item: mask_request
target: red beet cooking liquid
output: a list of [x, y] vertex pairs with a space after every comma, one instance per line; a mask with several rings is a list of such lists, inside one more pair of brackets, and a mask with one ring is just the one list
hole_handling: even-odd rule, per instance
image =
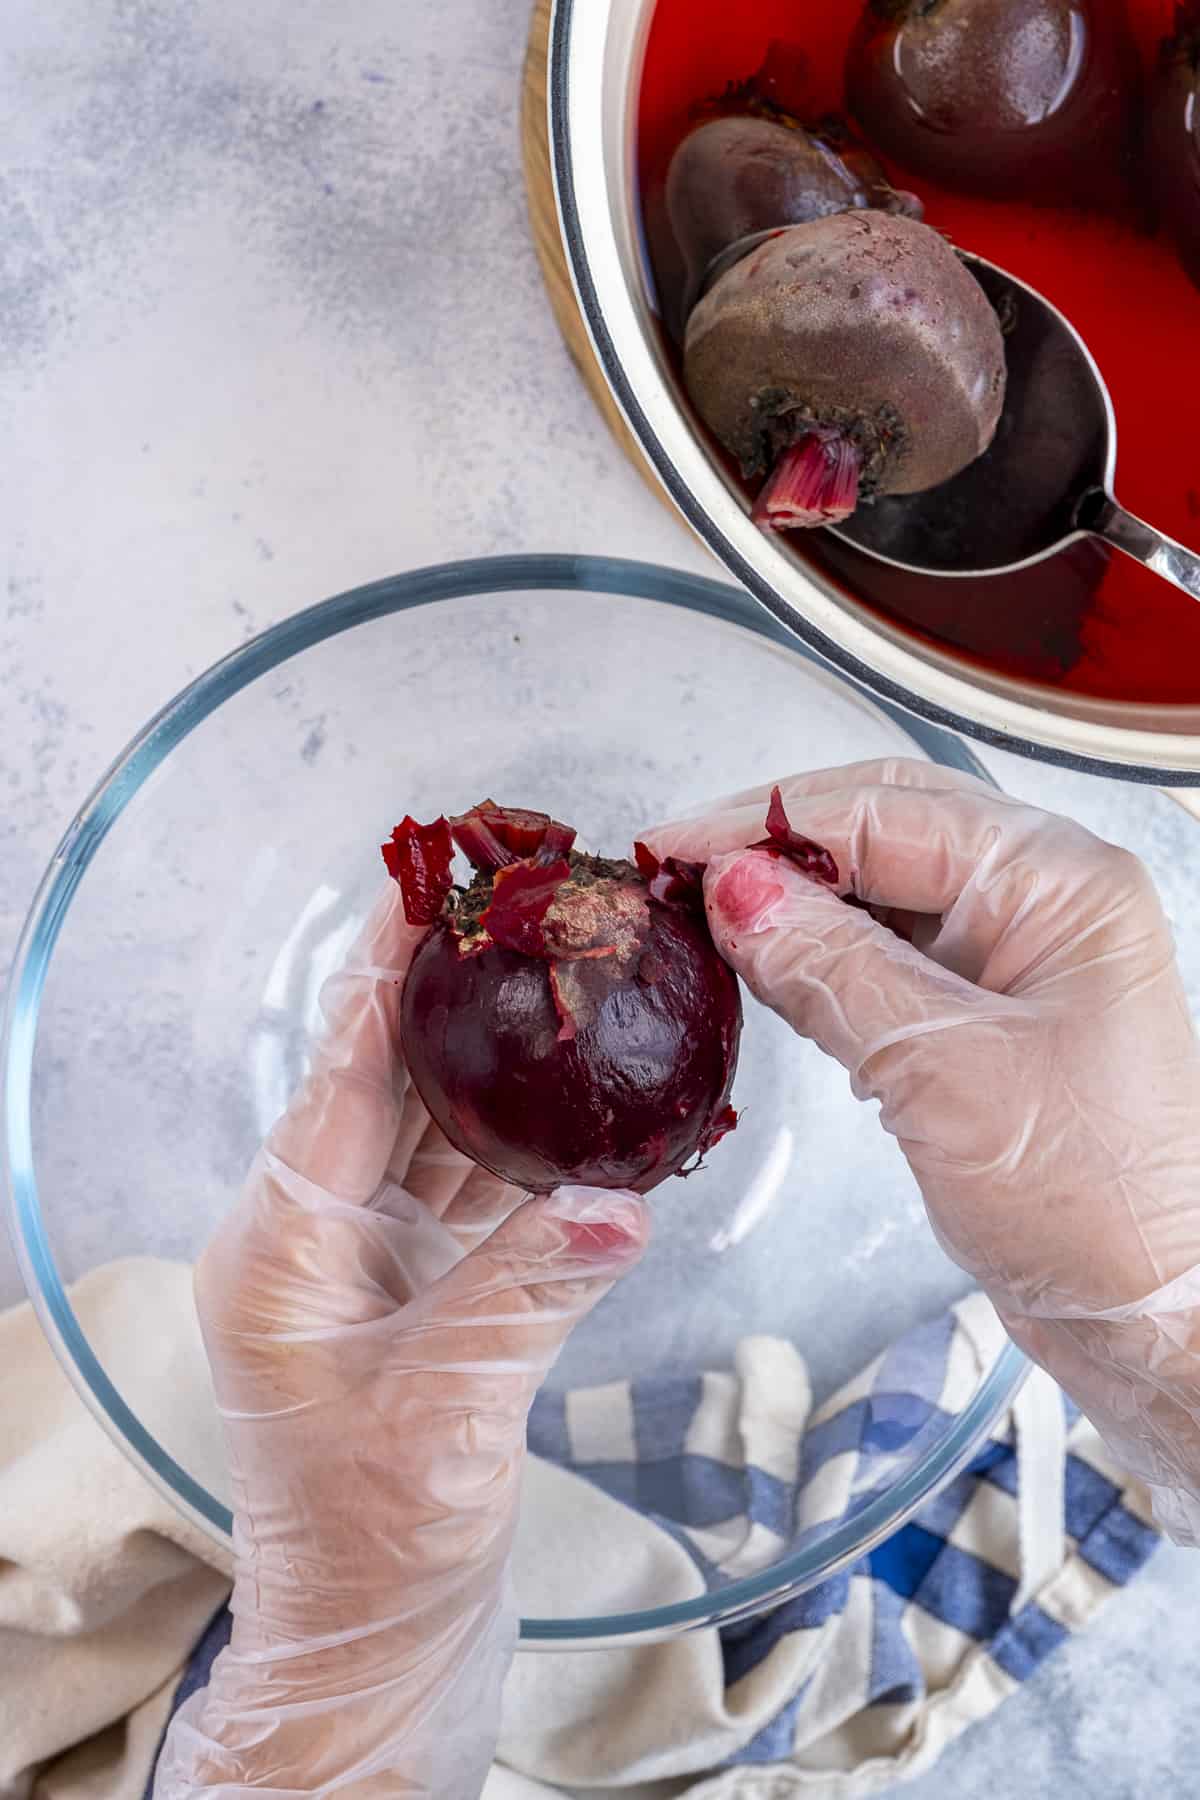
[[[1035, 285], [1076, 323], [1106, 377], [1118, 419], [1118, 497], [1158, 527], [1200, 551], [1200, 456], [1194, 432], [1200, 413], [1200, 297], [1166, 236], [1148, 236], [1131, 206], [1117, 217], [1107, 192], [1092, 211], [950, 193], [885, 158], [895, 185], [920, 193], [928, 223]], [[946, 582], [901, 574], [823, 536], [813, 534], [790, 542], [873, 606], [915, 634], [993, 669], [1095, 697], [1172, 704], [1200, 703], [1200, 606], [1122, 555], [1086, 544], [1019, 576]], [[657, 283], [668, 305], [682, 277], [665, 215], [664, 183], [671, 155], [705, 103], [759, 71], [773, 39], [798, 47], [794, 64], [776, 54], [777, 102], [808, 119], [843, 112], [844, 56], [859, 15], [859, 4], [794, 0], [657, 0], [647, 48], [639, 111], [639, 169], [647, 235]], [[1131, 0], [1132, 21], [1146, 70], [1153, 68], [1159, 42], [1173, 30], [1175, 0]]]

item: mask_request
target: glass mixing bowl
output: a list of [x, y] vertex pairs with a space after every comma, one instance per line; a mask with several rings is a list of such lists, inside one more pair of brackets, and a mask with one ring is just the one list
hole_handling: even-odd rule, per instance
[[[192, 1261], [227, 1208], [257, 1144], [298, 1077], [322, 979], [337, 965], [382, 879], [378, 845], [399, 816], [459, 811], [486, 793], [572, 820], [586, 846], [620, 852], [643, 825], [772, 776], [868, 757], [912, 754], [983, 774], [962, 741], [869, 697], [816, 660], [745, 595], [726, 585], [638, 563], [526, 555], [442, 566], [378, 582], [303, 612], [237, 650], [182, 692], [133, 741], [72, 822], [46, 874], [23, 935], [8, 996], [3, 1103], [11, 1220], [28, 1291], [68, 1373], [103, 1427], [172, 1501], [214, 1536], [228, 1538], [230, 1517], [216, 1416], [185, 1278], [155, 1264], [186, 1318], [161, 1345], [136, 1315], [100, 1328], [66, 1288], [116, 1257]], [[577, 1332], [551, 1378], [555, 1389], [729, 1366], [740, 1337], [772, 1332], [798, 1343], [819, 1402], [904, 1331], [964, 1292], [964, 1280], [933, 1243], [910, 1172], [871, 1112], [851, 1099], [844, 1073], [750, 1000], [735, 1098], [746, 1117], [699, 1174], [656, 1191], [653, 1245], [643, 1264]], [[887, 1535], [968, 1460], [1019, 1385], [1025, 1363], [1011, 1345], [937, 1424], [894, 1446], [886, 1484], [860, 1496], [850, 1518], [807, 1533], [769, 1568], [673, 1605], [648, 1604], [626, 1573], [620, 1609], [604, 1609], [581, 1583], [579, 1616], [525, 1619], [523, 1641], [560, 1646], [652, 1637], [750, 1612], [823, 1579]], [[142, 1379], [159, 1355], [173, 1357], [168, 1403]]]

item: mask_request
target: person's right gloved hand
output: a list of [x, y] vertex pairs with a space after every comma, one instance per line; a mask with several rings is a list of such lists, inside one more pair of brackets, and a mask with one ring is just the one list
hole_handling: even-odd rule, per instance
[[708, 862], [704, 892], [716, 942], [756, 995], [848, 1068], [857, 1096], [881, 1101], [883, 1123], [905, 1150], [942, 1246], [989, 1294], [1011, 1335], [1083, 1407], [1119, 1457], [1152, 1486], [1157, 1517], [1178, 1541], [1200, 1541], [1200, 1051], [1176, 964], [1171, 932], [1147, 872], [1137, 860], [1072, 823], [1000, 794], [976, 778], [902, 759], [802, 775], [780, 783], [790, 824], [833, 852], [845, 892], [891, 912], [912, 941], [760, 849], [770, 786], [721, 802], [709, 815], [644, 834], [655, 853]]

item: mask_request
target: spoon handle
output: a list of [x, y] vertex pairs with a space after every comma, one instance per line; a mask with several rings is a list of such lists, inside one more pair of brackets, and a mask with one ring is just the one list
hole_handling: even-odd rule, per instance
[[1078, 524], [1143, 564], [1196, 599], [1200, 601], [1200, 555], [1157, 530], [1125, 509], [1110, 494], [1095, 490], [1083, 499], [1077, 513]]

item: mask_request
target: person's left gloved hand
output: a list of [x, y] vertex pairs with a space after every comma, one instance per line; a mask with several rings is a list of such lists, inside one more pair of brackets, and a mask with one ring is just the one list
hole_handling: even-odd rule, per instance
[[403, 973], [423, 930], [407, 926], [395, 888], [378, 905], [345, 969], [321, 996], [328, 1026], [310, 1075], [257, 1161], [241, 1201], [199, 1263], [196, 1294], [231, 1466], [235, 1561], [232, 1637], [204, 1690], [190, 1698], [171, 1724], [156, 1773], [155, 1800], [197, 1795], [282, 1800], [312, 1794], [475, 1800], [486, 1776], [499, 1726], [500, 1689], [515, 1645], [516, 1621], [507, 1584], [529, 1403], [569, 1332], [643, 1251], [648, 1215], [633, 1194], [576, 1188], [528, 1201], [457, 1154], [430, 1123], [396, 1058], [396, 1020]]

